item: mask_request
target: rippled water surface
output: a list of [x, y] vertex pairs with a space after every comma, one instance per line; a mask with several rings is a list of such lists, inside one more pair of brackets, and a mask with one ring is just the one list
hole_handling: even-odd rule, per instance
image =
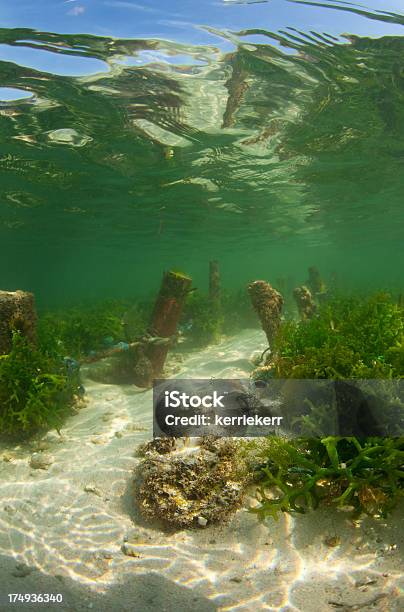
[[27, 288], [36, 291], [39, 301], [45, 304], [91, 297], [144, 293], [157, 285], [163, 269], [170, 267], [185, 269], [203, 286], [208, 259], [220, 259], [225, 283], [236, 286], [252, 278], [294, 275], [299, 280], [308, 264], [316, 264], [327, 273], [335, 270], [348, 285], [399, 286], [402, 282], [403, 257], [404, 123], [404, 16], [402, 2], [369, 0], [370, 5], [342, 2], [197, 0], [151, 1], [80, 0], [65, 2], [42, 1], [3, 3], [0, 44], [0, 224], [2, 289]]

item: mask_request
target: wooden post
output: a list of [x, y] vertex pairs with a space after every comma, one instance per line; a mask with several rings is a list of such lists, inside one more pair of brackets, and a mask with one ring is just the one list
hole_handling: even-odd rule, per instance
[[281, 320], [281, 313], [284, 301], [282, 295], [278, 292], [267, 282], [258, 280], [249, 284], [248, 289], [252, 304], [260, 319], [262, 327], [267, 337], [269, 346], [272, 347], [275, 338], [280, 326]]
[[215, 309], [219, 309], [221, 300], [221, 293], [220, 278], [219, 265], [218, 261], [214, 260], [209, 262], [209, 299], [212, 305]]
[[314, 300], [318, 300], [318, 303], [323, 303], [327, 298], [327, 291], [326, 286], [320, 275], [318, 268], [314, 266], [308, 268], [309, 276], [308, 280], [306, 282], [307, 286], [309, 289]]
[[[191, 288], [192, 279], [180, 272], [169, 271], [164, 273], [159, 293], [156, 300], [150, 322], [149, 333], [153, 336], [161, 338], [170, 338], [176, 333], [178, 324], [185, 300]], [[146, 346], [145, 351], [145, 356], [150, 360], [154, 378], [161, 376], [166, 358], [169, 348], [169, 342], [165, 343], [151, 343]]]
[[307, 281], [307, 285], [311, 292], [314, 296], [324, 291], [324, 284], [321, 278], [318, 268], [314, 266], [308, 268], [309, 277]]
[[32, 293], [21, 291], [10, 292], [6, 291], [0, 291], [0, 354], [6, 354], [10, 352], [12, 345], [12, 334], [13, 330], [19, 331], [23, 335], [32, 343], [36, 343], [36, 327], [37, 317], [35, 308], [34, 297]]
[[302, 320], [306, 320], [312, 318], [316, 312], [316, 305], [313, 299], [312, 295], [310, 291], [305, 285], [294, 288], [293, 295], [296, 302], [299, 314]]

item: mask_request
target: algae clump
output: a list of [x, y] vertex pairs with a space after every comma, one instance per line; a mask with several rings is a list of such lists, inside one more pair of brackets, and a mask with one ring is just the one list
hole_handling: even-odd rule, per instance
[[0, 356], [0, 435], [15, 437], [24, 437], [43, 429], [60, 428], [64, 417], [75, 402], [75, 395], [79, 386], [78, 371], [70, 371], [61, 357], [57, 357], [49, 350], [37, 348], [18, 332], [14, 331], [12, 337], [12, 345], [10, 353]]
[[393, 383], [384, 390], [383, 379], [401, 379], [404, 375], [404, 310], [386, 294], [380, 293], [363, 299], [335, 297], [319, 306], [316, 316], [310, 320], [284, 322], [276, 339], [274, 350], [263, 367], [257, 368], [253, 374], [253, 378], [336, 379], [377, 379], [378, 399], [385, 407], [385, 419], [399, 425], [397, 435], [393, 432], [392, 437], [372, 436], [362, 437], [330, 436], [326, 438], [316, 437], [316, 426], [324, 422], [329, 416], [326, 405], [312, 404], [307, 398], [305, 402], [311, 405], [311, 412], [301, 419], [301, 438], [292, 440], [274, 438], [269, 441], [263, 464], [257, 469], [257, 476], [260, 480], [257, 496], [259, 504], [253, 511], [262, 517], [269, 516], [277, 517], [280, 512], [304, 512], [321, 504], [351, 507], [356, 515], [363, 513], [373, 516], [385, 516], [397, 503], [403, 494], [404, 472], [404, 439], [401, 434], [404, 415], [404, 408]]

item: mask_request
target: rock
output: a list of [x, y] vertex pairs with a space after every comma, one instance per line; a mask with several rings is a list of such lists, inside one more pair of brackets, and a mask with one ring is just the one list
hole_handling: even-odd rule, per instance
[[126, 425], [124, 429], [129, 432], [147, 431], [149, 429], [146, 427], [141, 425], [137, 425], [134, 423], [130, 423]]
[[38, 452], [32, 454], [30, 461], [30, 467], [33, 469], [42, 469], [46, 470], [53, 464], [54, 460], [53, 456], [42, 452]]
[[100, 497], [104, 496], [103, 495], [103, 492], [93, 484], [89, 484], [84, 487], [84, 491], [88, 493], [92, 493]]
[[324, 542], [326, 546], [331, 547], [336, 547], [340, 545], [341, 543], [341, 538], [338, 536], [329, 536], [325, 538]]
[[209, 449], [197, 447], [186, 453], [168, 452], [162, 455], [150, 451], [136, 469], [136, 497], [142, 513], [147, 519], [160, 521], [167, 526], [178, 528], [204, 527], [208, 524], [223, 522], [240, 506], [244, 498], [251, 475], [243, 458], [237, 451], [237, 443], [229, 439], [205, 442]]
[[135, 547], [130, 544], [125, 542], [122, 547], [122, 552], [127, 556], [133, 557], [135, 558], [139, 558], [142, 556], [136, 551]]
[[34, 569], [30, 567], [23, 563], [18, 563], [12, 573], [13, 576], [18, 577], [25, 577], [29, 575], [33, 570]]
[[47, 451], [49, 448], [49, 444], [46, 440], [42, 440], [38, 442], [37, 442], [33, 450], [36, 452], [40, 452]]

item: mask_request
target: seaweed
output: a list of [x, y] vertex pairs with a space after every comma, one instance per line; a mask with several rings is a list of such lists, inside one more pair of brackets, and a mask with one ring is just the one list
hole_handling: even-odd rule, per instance
[[48, 348], [37, 348], [18, 332], [14, 331], [12, 337], [12, 345], [11, 350], [8, 354], [0, 356], [0, 434], [4, 436], [28, 436], [42, 429], [59, 428], [65, 416], [74, 403], [79, 385], [78, 370], [65, 363], [61, 357], [56, 356], [54, 346]]
[[261, 517], [271, 516], [277, 519], [280, 512], [305, 513], [307, 509], [316, 508], [321, 504], [352, 508], [355, 516], [362, 514], [385, 517], [394, 507], [403, 494], [404, 474], [404, 438], [369, 438], [362, 440], [352, 437], [328, 437], [323, 439], [305, 438], [289, 441], [277, 439], [269, 449], [266, 465], [260, 468], [258, 475], [260, 482], [257, 492], [258, 507], [251, 509]]
[[187, 335], [193, 345], [198, 347], [213, 343], [218, 342], [222, 333], [223, 319], [222, 311], [217, 309], [216, 305], [210, 301], [208, 297], [200, 293], [192, 292], [189, 295], [185, 304], [180, 324], [188, 330]]
[[272, 367], [271, 375], [281, 378], [395, 378], [404, 376], [404, 318], [403, 311], [391, 298], [388, 294], [380, 293], [365, 299], [339, 297], [320, 305], [316, 317], [302, 322], [288, 321], [283, 324], [278, 334], [271, 363]]
[[224, 333], [231, 334], [246, 328], [258, 328], [259, 325], [256, 314], [252, 306], [250, 298], [246, 290], [240, 290], [238, 291], [223, 291], [222, 296], [222, 307], [224, 315], [223, 328]]
[[[385, 516], [396, 504], [403, 494], [404, 464], [404, 440], [402, 436], [403, 408], [394, 380], [404, 376], [404, 320], [403, 311], [388, 294], [380, 293], [366, 298], [333, 297], [329, 302], [320, 304], [315, 318], [299, 322], [291, 321], [284, 322], [276, 339], [274, 351], [267, 360], [265, 367], [258, 368], [252, 376], [261, 378], [328, 379], [361, 379], [366, 388], [365, 379], [379, 379], [372, 382], [370, 391], [377, 391], [376, 401], [383, 402], [386, 425], [391, 422], [392, 437], [354, 437], [332, 436], [323, 439], [319, 434], [333, 413], [329, 406], [310, 402], [310, 397], [302, 401], [310, 409], [308, 414], [298, 417], [301, 437], [291, 441], [281, 438], [272, 438], [268, 443], [263, 464], [257, 469], [259, 506], [253, 510], [262, 517], [269, 516], [278, 517], [280, 512], [302, 513], [321, 504], [351, 507], [355, 515]], [[397, 436], [393, 426], [398, 424]]]
[[146, 319], [145, 308], [141, 305], [134, 305], [127, 302], [116, 300], [109, 300], [90, 306], [73, 307], [69, 309], [45, 313], [39, 318], [38, 331], [40, 340], [48, 345], [53, 337], [58, 340], [60, 351], [76, 359], [80, 359], [90, 354], [106, 348], [107, 343], [113, 344], [127, 339], [128, 334], [132, 337], [143, 332], [146, 325]]
[[249, 298], [245, 291], [236, 291], [222, 290], [221, 295], [220, 306], [210, 300], [208, 296], [198, 292], [192, 292], [186, 301], [180, 324], [186, 331], [186, 335], [194, 346], [199, 347], [218, 342], [223, 334], [233, 334], [245, 328], [257, 328], [257, 320]]

